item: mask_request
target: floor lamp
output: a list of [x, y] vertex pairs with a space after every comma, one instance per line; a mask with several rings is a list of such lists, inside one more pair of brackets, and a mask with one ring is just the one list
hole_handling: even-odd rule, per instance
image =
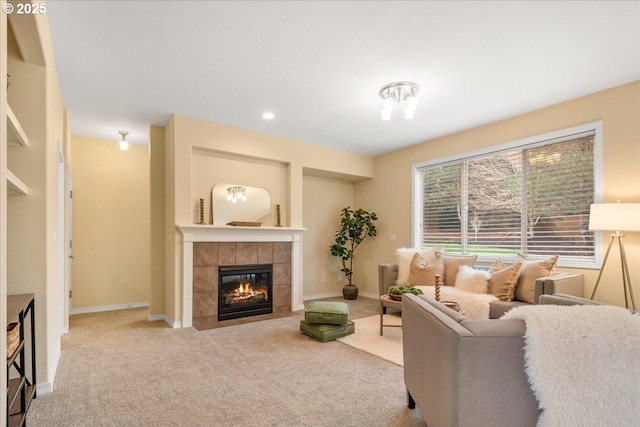
[[615, 234], [611, 234], [611, 238], [594, 288], [590, 299], [593, 300], [596, 292], [614, 240], [617, 239], [620, 251], [622, 274], [623, 289], [626, 307], [629, 308], [629, 300], [632, 308], [636, 310], [635, 300], [630, 280], [630, 275], [622, 238], [626, 235], [620, 233], [620, 231], [640, 231], [640, 203], [601, 203], [599, 204], [592, 204], [590, 210], [589, 229], [602, 231], [607, 230], [616, 230]]

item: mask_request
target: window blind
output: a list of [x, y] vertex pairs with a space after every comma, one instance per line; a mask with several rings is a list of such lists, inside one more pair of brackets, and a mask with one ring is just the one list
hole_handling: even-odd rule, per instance
[[487, 254], [496, 256], [520, 253], [531, 258], [540, 258], [558, 254], [563, 260], [578, 264], [595, 262], [595, 245], [593, 233], [588, 230], [589, 209], [595, 195], [594, 148], [594, 130], [530, 144], [526, 146], [417, 168], [416, 219], [421, 245], [445, 247], [448, 252], [466, 254]]

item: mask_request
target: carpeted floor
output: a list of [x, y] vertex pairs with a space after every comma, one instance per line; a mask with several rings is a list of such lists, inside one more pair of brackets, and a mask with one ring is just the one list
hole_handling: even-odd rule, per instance
[[[336, 341], [321, 343], [299, 333], [299, 322], [303, 317], [302, 311], [283, 318], [202, 331], [191, 328], [172, 330], [163, 322], [147, 322], [147, 309], [133, 309], [124, 311], [77, 315], [71, 318], [70, 331], [62, 340], [62, 354], [56, 377], [53, 393], [40, 396], [33, 402], [27, 420], [30, 426], [373, 426], [425, 426], [419, 411], [407, 409], [402, 367]], [[360, 298], [351, 304], [351, 318], [369, 316], [377, 311], [377, 300]]]

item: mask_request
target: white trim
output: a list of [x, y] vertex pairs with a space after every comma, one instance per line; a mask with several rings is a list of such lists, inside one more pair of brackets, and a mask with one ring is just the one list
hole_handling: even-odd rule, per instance
[[138, 302], [136, 303], [130, 303], [104, 306], [73, 309], [70, 310], [70, 315], [83, 314], [101, 312], [121, 310], [127, 309], [138, 308], [149, 307], [149, 302]]
[[36, 392], [37, 396], [40, 396], [46, 394], [52, 393], [53, 389], [53, 383], [46, 382], [48, 383], [38, 383], [36, 386]]
[[329, 293], [318, 294], [312, 295], [305, 295], [303, 299], [305, 301], [335, 297], [343, 296], [341, 292], [331, 292]]
[[[304, 301], [328, 298], [337, 297], [343, 296], [341, 292], [333, 292], [331, 293], [327, 293], [311, 295], [304, 296]], [[377, 299], [380, 298], [378, 294], [366, 292], [359, 292], [358, 297]], [[349, 300], [344, 300], [347, 302]]]
[[181, 322], [175, 322], [171, 319], [165, 314], [158, 314], [154, 315], [148, 315], [147, 320], [151, 322], [154, 321], [163, 321], [169, 325], [172, 329], [177, 329], [182, 328], [182, 326]]

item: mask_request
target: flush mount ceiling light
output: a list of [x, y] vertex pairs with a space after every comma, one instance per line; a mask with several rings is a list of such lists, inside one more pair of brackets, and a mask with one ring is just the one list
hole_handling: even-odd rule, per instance
[[262, 114], [262, 118], [267, 120], [271, 120], [275, 118], [275, 115], [271, 112], [265, 112]]
[[119, 131], [120, 136], [121, 134], [120, 149], [123, 150], [128, 150], [128, 143], [126, 140], [126, 135], [128, 135], [128, 132], [124, 131]]
[[419, 90], [419, 86], [415, 83], [404, 81], [396, 82], [386, 85], [380, 90], [379, 95], [384, 101], [383, 108], [381, 112], [381, 118], [386, 121], [390, 120], [393, 109], [395, 104], [406, 103], [404, 114], [405, 119], [413, 119], [417, 104], [417, 98], [416, 96]]
[[238, 200], [245, 201], [247, 200], [245, 187], [236, 186], [227, 188], [227, 200], [231, 201], [233, 203], [237, 203]]

